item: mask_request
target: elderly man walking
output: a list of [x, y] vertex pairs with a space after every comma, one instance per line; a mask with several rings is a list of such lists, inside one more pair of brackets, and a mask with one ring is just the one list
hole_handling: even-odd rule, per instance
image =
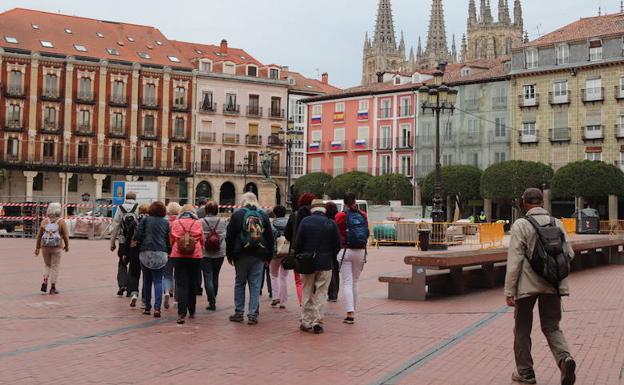
[[136, 193], [132, 192], [127, 192], [124, 203], [117, 208], [111, 227], [111, 240], [110, 249], [112, 253], [117, 248], [116, 244], [117, 240], [119, 244], [118, 253], [118, 267], [117, 276], [118, 290], [117, 295], [121, 297], [126, 291], [126, 296], [130, 297], [131, 293], [128, 289], [129, 278], [128, 275], [128, 265], [133, 254], [138, 257], [139, 249], [131, 247], [131, 241], [135, 231], [139, 223], [139, 205], [136, 200]]
[[[574, 253], [567, 239], [565, 230], [561, 222], [553, 218], [543, 207], [543, 194], [539, 189], [531, 188], [525, 191], [522, 197], [523, 207], [527, 213], [526, 217], [517, 220], [511, 230], [511, 237], [507, 261], [507, 270], [505, 282], [505, 293], [507, 305], [515, 307], [514, 349], [517, 371], [512, 374], [512, 380], [521, 383], [536, 384], [536, 380], [531, 353], [531, 337], [534, 305], [538, 303], [541, 328], [560, 369], [562, 385], [571, 385], [575, 383], [576, 364], [570, 353], [568, 344], [559, 326], [562, 316], [561, 296], [569, 295], [568, 282], [560, 272], [569, 272], [569, 263]], [[535, 269], [536, 264], [542, 257], [558, 265], [554, 274], [549, 274], [548, 269]], [[548, 240], [555, 241], [545, 243], [544, 238], [549, 234], [556, 234]], [[548, 259], [555, 254], [556, 258]], [[552, 250], [559, 250], [553, 254]]]

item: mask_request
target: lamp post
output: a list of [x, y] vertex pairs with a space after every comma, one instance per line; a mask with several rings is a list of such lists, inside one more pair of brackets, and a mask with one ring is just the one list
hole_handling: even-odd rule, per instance
[[302, 131], [298, 131], [294, 129], [294, 121], [291, 117], [287, 122], [286, 139], [285, 143], [286, 145], [286, 170], [287, 176], [286, 197], [286, 201], [288, 208], [292, 207], [291, 185], [292, 173], [292, 148], [296, 140], [300, 139], [295, 137], [304, 133]]
[[447, 246], [445, 240], [445, 214], [443, 205], [441, 173], [440, 128], [440, 116], [442, 112], [446, 112], [453, 113], [458, 92], [457, 90], [451, 89], [443, 83], [443, 78], [447, 63], [443, 62], [438, 65], [438, 69], [433, 73], [434, 79], [433, 84], [426, 86], [422, 86], [419, 90], [419, 94], [421, 101], [421, 107], [424, 114], [428, 109], [435, 115], [436, 121], [435, 177], [432, 216], [433, 227], [431, 237], [431, 250], [446, 250]]
[[243, 191], [244, 193], [248, 192], [247, 185], [247, 176], [249, 163], [249, 158], [246, 154], [243, 159], [243, 163], [239, 165], [243, 173], [244, 179], [244, 186]]

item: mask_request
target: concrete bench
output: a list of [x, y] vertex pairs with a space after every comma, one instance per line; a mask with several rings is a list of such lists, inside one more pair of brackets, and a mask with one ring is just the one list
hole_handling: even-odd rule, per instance
[[[492, 288], [504, 283], [507, 253], [507, 248], [495, 248], [497, 249], [462, 251], [418, 252], [413, 255], [405, 257], [404, 262], [411, 267], [411, 273], [404, 276], [380, 276], [378, 281], [388, 284], [388, 299], [424, 301], [429, 296], [436, 294], [464, 294], [468, 288]], [[620, 249], [624, 244], [624, 238], [608, 236], [586, 236], [570, 241], [576, 255], [571, 266], [573, 271], [605, 264], [624, 264], [624, 256]]]

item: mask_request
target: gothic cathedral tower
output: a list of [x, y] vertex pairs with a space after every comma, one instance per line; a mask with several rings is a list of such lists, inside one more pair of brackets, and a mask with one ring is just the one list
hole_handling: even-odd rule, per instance
[[467, 40], [465, 35], [462, 44], [462, 48], [461, 57], [463, 62], [481, 59], [491, 59], [511, 55], [511, 48], [523, 43], [523, 21], [521, 0], [514, 0], [514, 16], [513, 21], [510, 16], [509, 0], [498, 0], [498, 21], [494, 21], [490, 4], [490, 0], [481, 0], [479, 12], [479, 16], [477, 16], [477, 8], [474, 0], [469, 0], [469, 15], [467, 25]]
[[402, 33], [400, 42], [397, 46], [390, 0], [380, 0], [378, 7], [377, 17], [374, 38], [370, 40], [367, 33], [365, 37], [363, 52], [363, 67], [362, 84], [369, 84], [377, 81], [377, 72], [396, 71], [404, 70], [407, 63], [405, 57], [405, 45]]
[[451, 50], [449, 51], [448, 47], [445, 22], [444, 11], [442, 0], [433, 0], [431, 10], [430, 19], [426, 47], [423, 53], [419, 41], [418, 54], [416, 59], [418, 68], [423, 69], [434, 69], [442, 61], [449, 63], [455, 63], [457, 60], [455, 41], [454, 36]]

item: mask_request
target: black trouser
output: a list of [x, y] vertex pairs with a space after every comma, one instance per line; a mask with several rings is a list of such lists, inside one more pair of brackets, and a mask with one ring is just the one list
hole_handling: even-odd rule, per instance
[[328, 291], [328, 298], [331, 300], [337, 300], [339, 291], [339, 271], [340, 265], [337, 259], [334, 259], [333, 263], [332, 274], [330, 283]]
[[119, 288], [127, 288], [128, 284], [128, 258], [125, 257], [125, 253], [124, 246], [120, 244], [118, 251], [118, 260], [117, 282]]
[[264, 287], [265, 279], [266, 277], [267, 288], [269, 295], [270, 298], [272, 298], [272, 290], [270, 272], [269, 265], [265, 264], [262, 276], [261, 286], [260, 288], [260, 292], [261, 294]]
[[175, 271], [176, 295], [178, 302], [178, 316], [186, 316], [187, 310], [189, 314], [195, 314], [196, 310], [196, 292], [198, 272], [200, 272], [200, 259], [192, 258], [175, 258], [174, 263]]
[[139, 282], [141, 274], [141, 264], [139, 258], [139, 248], [134, 248], [129, 253], [129, 260], [128, 283], [128, 291], [132, 294], [138, 294], [139, 286]]
[[216, 297], [218, 293], [219, 280], [219, 276], [220, 270], [224, 261], [224, 257], [220, 258], [202, 258], [201, 265], [201, 270], [203, 274], [204, 282], [204, 287], [209, 304], [214, 305], [216, 302]]

